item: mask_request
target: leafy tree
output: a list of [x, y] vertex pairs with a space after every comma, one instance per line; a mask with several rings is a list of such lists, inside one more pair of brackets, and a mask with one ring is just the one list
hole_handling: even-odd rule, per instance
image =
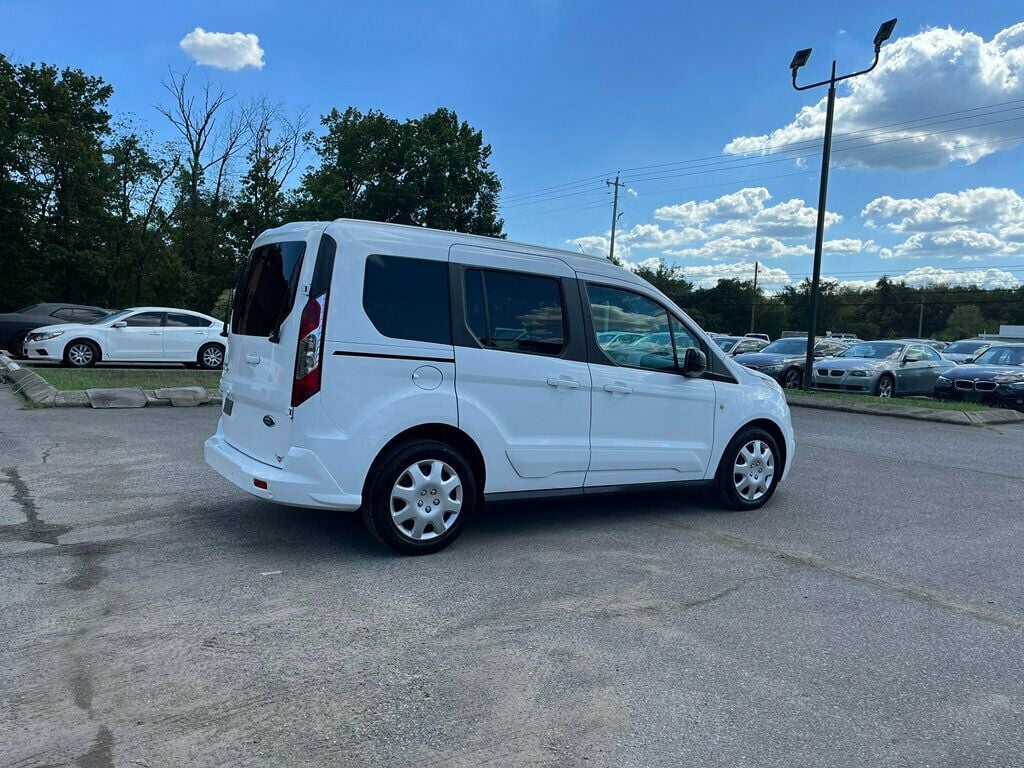
[[504, 223], [497, 216], [497, 202], [500, 185], [496, 174], [489, 169], [490, 146], [483, 143], [482, 134], [464, 122], [460, 123], [455, 113], [445, 108], [404, 123], [375, 110], [364, 114], [351, 106], [342, 113], [335, 109], [320, 119], [326, 134], [308, 138], [321, 163], [307, 171], [293, 199], [293, 218], [320, 220], [347, 217], [442, 228], [484, 235], [500, 235]]
[[955, 306], [950, 314], [945, 331], [945, 337], [952, 339], [959, 339], [973, 337], [984, 330], [984, 318], [980, 308], [973, 304]]

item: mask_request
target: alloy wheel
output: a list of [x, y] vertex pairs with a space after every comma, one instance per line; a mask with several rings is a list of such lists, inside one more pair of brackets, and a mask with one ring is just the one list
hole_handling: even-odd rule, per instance
[[463, 493], [462, 482], [455, 470], [443, 461], [430, 459], [416, 462], [401, 473], [393, 487], [390, 499], [390, 510], [396, 529], [402, 536], [415, 541], [427, 541], [442, 535], [455, 524], [462, 506]]
[[756, 501], [769, 492], [774, 476], [774, 456], [770, 447], [764, 442], [760, 440], [754, 440], [747, 443], [740, 449], [734, 462], [733, 481], [737, 492], [741, 498], [747, 501]]
[[893, 385], [892, 380], [887, 377], [883, 377], [878, 384], [878, 398], [891, 398], [893, 395]]
[[792, 369], [787, 372], [783, 381], [783, 387], [787, 389], [796, 389], [800, 387], [801, 381], [801, 377], [799, 371]]
[[68, 349], [68, 358], [73, 365], [79, 367], [83, 367], [87, 366], [93, 361], [94, 355], [93, 349], [90, 345], [83, 343], [79, 343], [72, 346]]
[[210, 347], [203, 351], [203, 364], [210, 368], [217, 368], [221, 366], [223, 362], [223, 351], [218, 347]]

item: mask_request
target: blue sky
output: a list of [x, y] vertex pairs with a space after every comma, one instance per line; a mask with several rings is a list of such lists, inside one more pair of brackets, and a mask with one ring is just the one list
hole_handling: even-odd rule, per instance
[[[756, 258], [766, 265], [767, 281], [782, 284], [808, 274], [817, 183], [821, 90], [797, 93], [790, 87], [787, 67], [795, 49], [812, 45], [814, 53], [802, 79], [823, 77], [833, 56], [845, 72], [871, 61], [871, 39], [880, 21], [897, 15], [897, 33], [883, 51], [880, 69], [839, 91], [836, 132], [861, 131], [836, 148], [827, 210], [831, 212], [824, 272], [844, 281], [872, 280], [884, 272], [926, 280], [1003, 285], [1024, 280], [1024, 202], [1019, 193], [1024, 149], [1014, 137], [1024, 135], [1024, 28], [995, 37], [1024, 20], [1024, 9], [1007, 2], [715, 3], [650, 2], [598, 3], [517, 0], [513, 2], [251, 2], [95, 3], [6, 0], [0, 10], [0, 49], [14, 59], [80, 67], [114, 85], [113, 111], [133, 113], [163, 138], [172, 133], [153, 107], [163, 96], [158, 83], [168, 70], [190, 66], [243, 98], [262, 95], [292, 111], [306, 107], [314, 117], [334, 107], [376, 108], [405, 119], [445, 105], [483, 131], [505, 189], [506, 232], [515, 239], [599, 252], [605, 249], [612, 203], [602, 180], [622, 168], [659, 167], [625, 172], [619, 252], [633, 263], [664, 257], [700, 280], [748, 273]], [[208, 32], [255, 34], [265, 64], [231, 71], [196, 64], [178, 43], [197, 26]], [[802, 106], [812, 109], [793, 124]]]

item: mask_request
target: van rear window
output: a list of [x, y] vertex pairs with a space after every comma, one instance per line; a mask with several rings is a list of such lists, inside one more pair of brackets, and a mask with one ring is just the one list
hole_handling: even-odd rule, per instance
[[302, 241], [267, 244], [254, 249], [251, 253], [240, 279], [235, 295], [232, 316], [231, 329], [234, 334], [269, 337], [290, 312], [293, 305], [306, 244]]

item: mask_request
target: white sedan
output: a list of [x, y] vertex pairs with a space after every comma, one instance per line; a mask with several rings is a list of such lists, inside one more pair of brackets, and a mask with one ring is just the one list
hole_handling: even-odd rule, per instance
[[71, 367], [89, 367], [100, 361], [147, 362], [180, 362], [210, 369], [221, 369], [225, 358], [226, 338], [221, 336], [222, 322], [213, 317], [187, 310], [159, 307], [138, 307], [120, 311], [89, 323], [67, 323], [37, 328], [27, 336], [24, 347], [28, 360], [60, 361]]

